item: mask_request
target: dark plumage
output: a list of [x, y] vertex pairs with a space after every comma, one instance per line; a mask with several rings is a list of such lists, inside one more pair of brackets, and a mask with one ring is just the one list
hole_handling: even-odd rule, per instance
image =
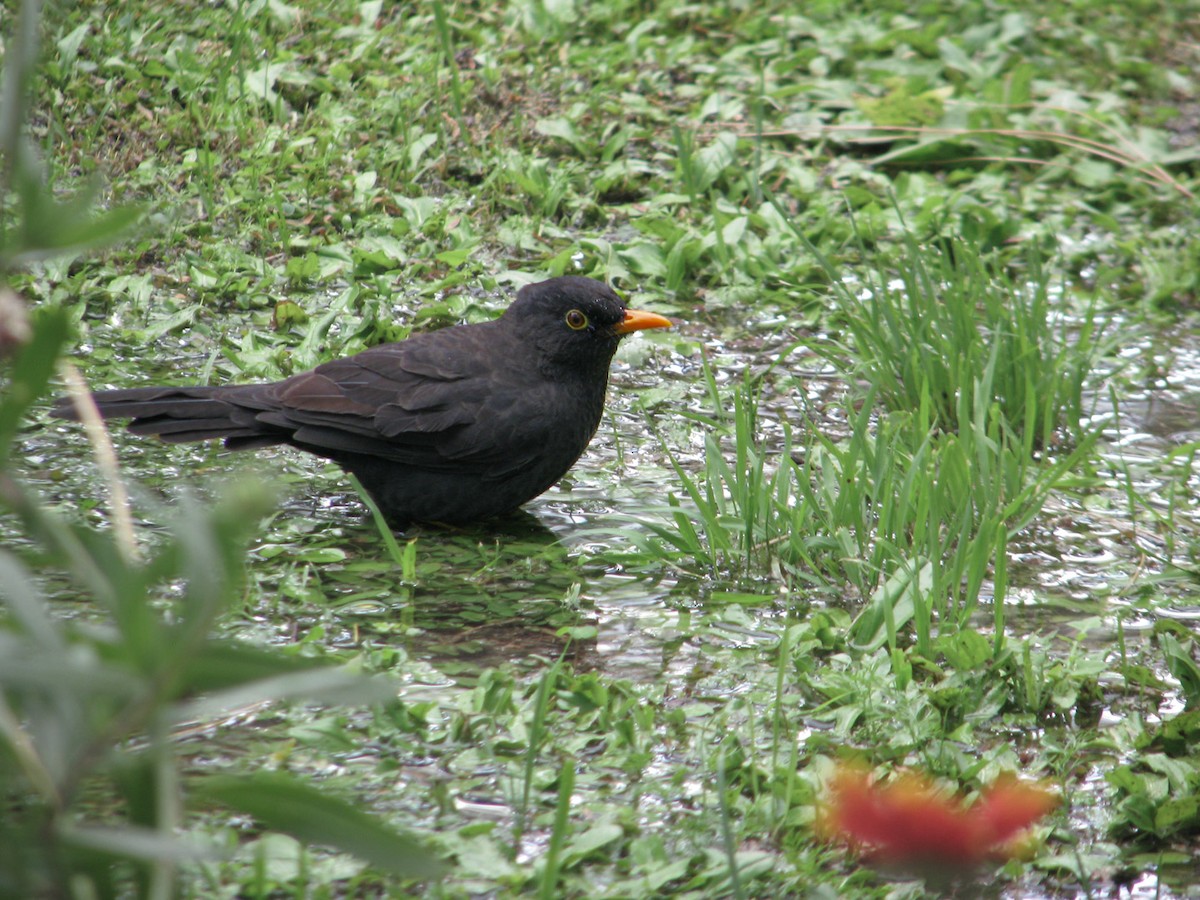
[[[276, 383], [202, 387], [149, 387], [97, 392], [94, 398], [103, 418], [132, 418], [128, 430], [174, 443], [221, 438], [230, 450], [286, 444], [332, 460], [356, 475], [394, 525], [402, 527], [412, 522], [466, 523], [507, 512], [545, 491], [569, 469], [586, 448], [600, 421], [611, 359], [621, 338], [632, 331], [669, 326], [667, 318], [631, 309], [606, 285], [586, 277], [560, 277], [523, 287], [505, 313], [495, 321], [446, 328], [333, 361]], [[78, 418], [69, 400], [60, 399], [51, 414], [66, 419]]]

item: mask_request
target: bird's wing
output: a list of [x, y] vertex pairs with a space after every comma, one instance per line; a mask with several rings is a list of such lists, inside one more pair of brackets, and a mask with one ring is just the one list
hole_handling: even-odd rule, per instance
[[524, 466], [538, 451], [541, 438], [525, 429], [503, 426], [513, 407], [521, 405], [526, 393], [511, 370], [495, 366], [496, 355], [459, 338], [453, 345], [438, 339], [438, 331], [417, 339], [375, 348], [342, 360], [335, 360], [271, 386], [271, 390], [237, 400], [240, 405], [253, 408], [258, 422], [290, 432], [293, 442], [315, 450], [373, 456], [427, 468], [473, 469], [500, 477]]

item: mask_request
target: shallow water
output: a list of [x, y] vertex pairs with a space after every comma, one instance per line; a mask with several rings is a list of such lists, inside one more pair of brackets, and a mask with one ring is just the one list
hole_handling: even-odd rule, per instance
[[[326, 624], [333, 644], [344, 646], [366, 636], [395, 638], [388, 624], [403, 610], [408, 611], [406, 642], [411, 652], [431, 660], [465, 653], [460, 629], [486, 625], [490, 633], [475, 665], [555, 655], [561, 642], [545, 635], [532, 642], [530, 628], [554, 630], [572, 622], [596, 627], [594, 663], [613, 676], [641, 680], [663, 676], [663, 645], [674, 633], [680, 610], [701, 608], [711, 592], [744, 591], [746, 585], [686, 576], [663, 564], [631, 572], [603, 562], [607, 550], [621, 547], [621, 529], [662, 510], [677, 481], [664, 445], [686, 470], [703, 466], [705, 427], [679, 416], [680, 411], [711, 418], [716, 404], [702, 374], [706, 355], [717, 385], [726, 389], [745, 374], [774, 370], [764, 388], [758, 419], [765, 448], [782, 447], [783, 423], [799, 421], [799, 409], [836, 435], [846, 429], [842, 385], [796, 336], [719, 322], [683, 324], [677, 331], [640, 336], [624, 343], [613, 368], [606, 416], [592, 445], [564, 481], [525, 507], [525, 515], [466, 532], [415, 529], [419, 577], [413, 585], [398, 585], [372, 523], [334, 466], [287, 449], [235, 455], [210, 445], [168, 446], [116, 432], [114, 436], [125, 475], [168, 508], [186, 490], [209, 496], [244, 474], [283, 481], [280, 513], [269, 521], [256, 545], [264, 562], [269, 551], [320, 574], [322, 609], [295, 610], [295, 619], [276, 625], [274, 640], [287, 641], [316, 620]], [[1128, 580], [1162, 569], [1164, 538], [1104, 505], [1059, 494], [1034, 524], [1013, 541], [1008, 602], [1017, 631], [1050, 627], [1086, 616], [1110, 617]], [[1173, 335], [1157, 357], [1171, 365], [1166, 377], [1121, 401], [1121, 426], [1109, 427], [1104, 455], [1118, 467], [1153, 467], [1200, 432], [1200, 355], [1185, 349], [1188, 335]], [[70, 508], [95, 505], [84, 517], [103, 522], [104, 491], [78, 427], [57, 423], [29, 430], [24, 442], [28, 476], [50, 500]], [[126, 365], [132, 380], [183, 382], [210, 361], [196, 353], [180, 353], [178, 338], [167, 338]], [[1179, 460], [1180, 480], [1168, 484], [1158, 471], [1132, 483], [1148, 505], [1192, 512], [1200, 477], [1190, 455]], [[1177, 605], [1155, 612], [1191, 619], [1198, 609], [1193, 598], [1180, 597]], [[345, 553], [345, 562], [306, 562], [315, 545]], [[782, 600], [753, 607], [751, 615], [779, 616]], [[1148, 626], [1132, 618], [1122, 623], [1128, 632]], [[168, 360], [148, 372], [145, 359]]]

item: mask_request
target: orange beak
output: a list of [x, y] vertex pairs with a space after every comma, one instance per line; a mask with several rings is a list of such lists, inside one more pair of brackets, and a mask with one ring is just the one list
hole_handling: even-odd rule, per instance
[[639, 330], [670, 327], [674, 324], [668, 319], [660, 315], [650, 312], [633, 309], [628, 309], [625, 314], [623, 321], [615, 326], [613, 330], [617, 335], [624, 335]]

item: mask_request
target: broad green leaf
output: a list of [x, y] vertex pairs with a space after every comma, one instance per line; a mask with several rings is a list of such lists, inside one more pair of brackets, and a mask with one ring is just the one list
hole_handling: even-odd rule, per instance
[[574, 148], [579, 149], [582, 142], [579, 134], [574, 125], [567, 119], [563, 117], [547, 118], [538, 120], [535, 125], [535, 130], [544, 136], [560, 138], [568, 143]]
[[710, 144], [697, 152], [692, 159], [695, 169], [697, 190], [707, 190], [734, 161], [736, 157], [737, 137], [728, 131], [717, 134]]
[[624, 834], [624, 828], [612, 822], [601, 822], [571, 839], [565, 848], [564, 857], [564, 864], [571, 865], [620, 839]]

